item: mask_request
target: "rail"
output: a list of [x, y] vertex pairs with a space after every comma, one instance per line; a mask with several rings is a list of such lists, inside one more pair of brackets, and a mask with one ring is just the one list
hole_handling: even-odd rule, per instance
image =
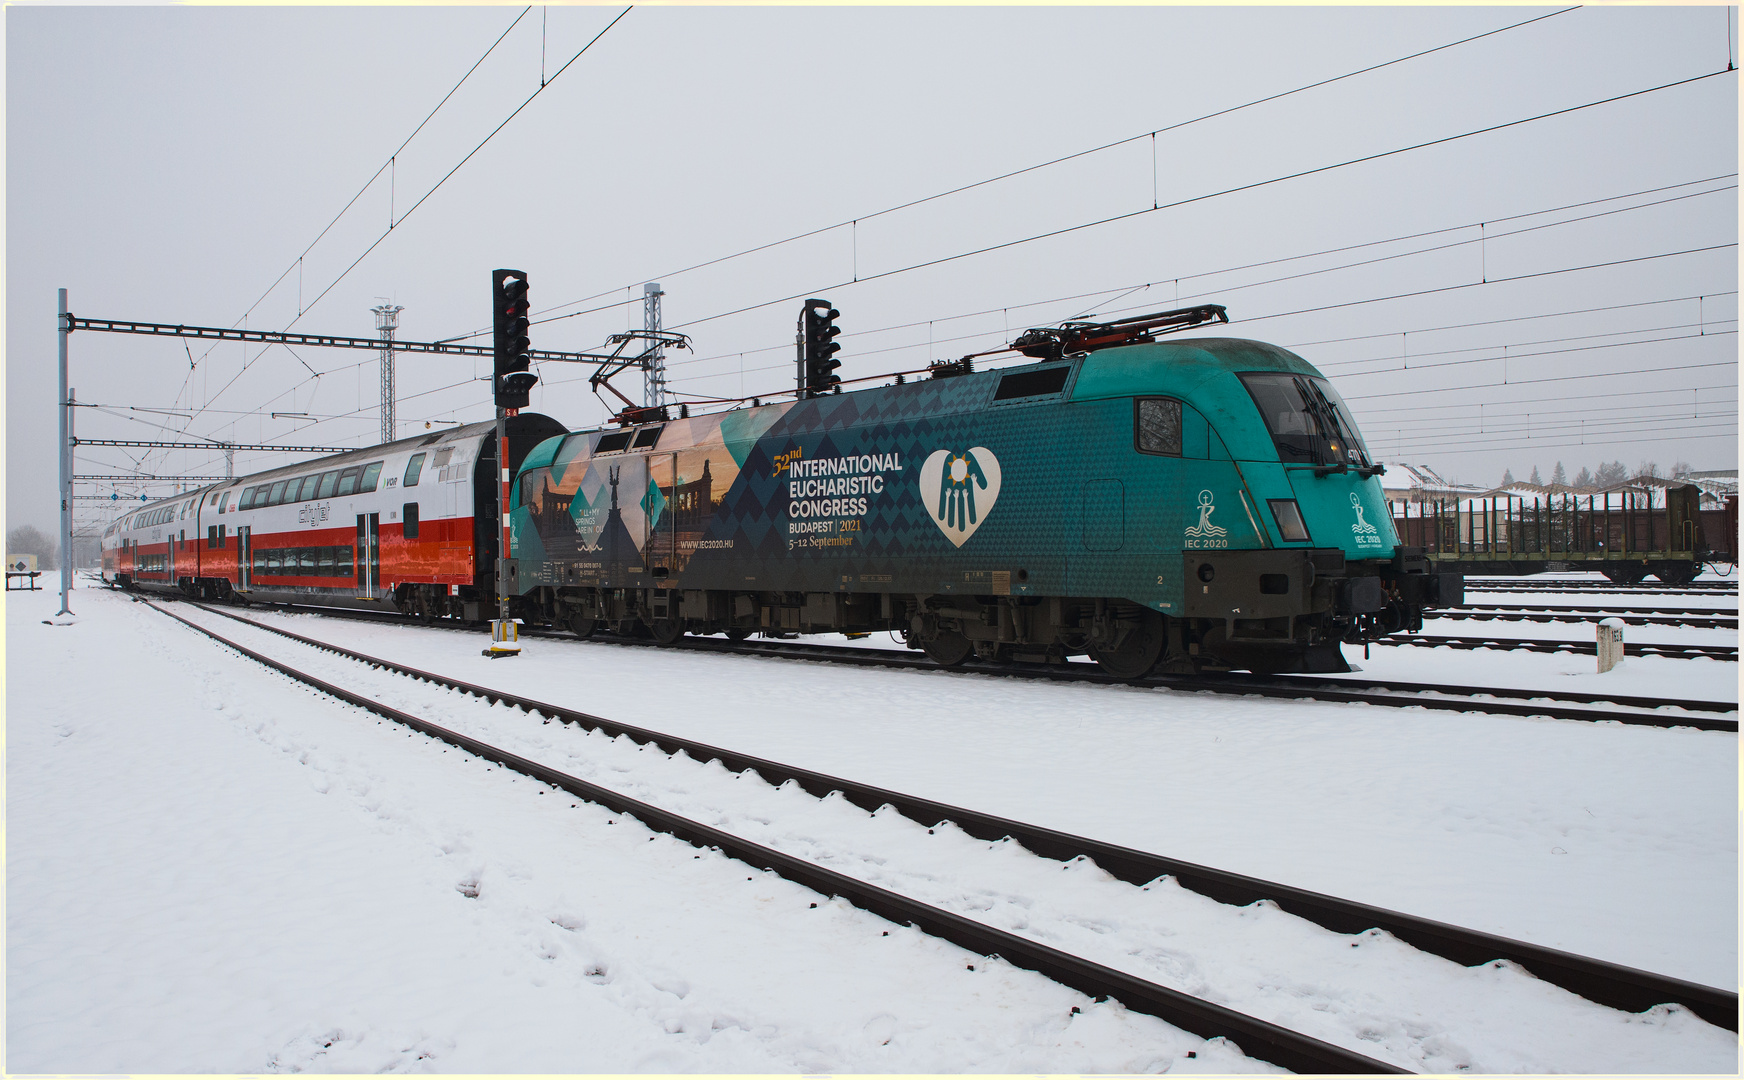
[[1504, 958], [1529, 969], [1535, 976], [1601, 1004], [1637, 1012], [1672, 1000], [1684, 1005], [1712, 1024], [1738, 1030], [1737, 994], [1502, 937], [1006, 819], [778, 763], [560, 707], [405, 666], [199, 604], [200, 609], [362, 663], [495, 702], [656, 747], [668, 754], [684, 753], [698, 762], [717, 760], [731, 772], [753, 771], [775, 786], [791, 781], [818, 798], [836, 791], [869, 813], [889, 804], [902, 815], [930, 828], [948, 821], [976, 838], [994, 842], [1009, 836], [1033, 854], [1063, 862], [1082, 857], [1121, 880], [1138, 886], [1168, 875], [1185, 888], [1224, 903], [1242, 905], [1268, 899], [1289, 912], [1338, 933], [1358, 933], [1377, 927], [1420, 949], [1469, 966]]
[[[1115, 998], [1130, 1009], [1152, 1015], [1202, 1037], [1230, 1039], [1243, 1052], [1299, 1073], [1410, 1073], [1398, 1067], [989, 926], [800, 859], [593, 784], [322, 680], [224, 637], [149, 601], [155, 610], [245, 656], [310, 687], [551, 786], [639, 820], [652, 829], [703, 848], [714, 848], [755, 868], [767, 870], [828, 897], [836, 896], [898, 925], [908, 925], [986, 957], [997, 957], [1091, 996]], [[359, 661], [563, 720], [604, 730], [602, 719], [457, 682], [308, 639], [300, 640]], [[671, 738], [612, 724], [618, 733], [636, 732], [666, 751]], [[690, 743], [732, 769], [739, 756]], [[271, 631], [226, 612], [212, 612]], [[837, 790], [846, 782], [824, 777]]]

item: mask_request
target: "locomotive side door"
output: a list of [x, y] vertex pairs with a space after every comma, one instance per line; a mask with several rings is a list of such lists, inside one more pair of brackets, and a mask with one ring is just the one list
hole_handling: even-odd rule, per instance
[[653, 578], [662, 579], [674, 572], [677, 566], [677, 523], [679, 515], [675, 512], [677, 495], [677, 453], [662, 453], [648, 455], [649, 488], [645, 504], [647, 532], [644, 549], [645, 564]]
[[252, 559], [251, 526], [240, 526], [237, 531], [237, 548], [238, 558], [237, 577], [239, 590], [246, 592], [251, 588], [251, 565]]
[[365, 515], [357, 515], [356, 565], [357, 581], [357, 596], [361, 599], [370, 599], [377, 596], [379, 589], [380, 552], [379, 539], [379, 512]]

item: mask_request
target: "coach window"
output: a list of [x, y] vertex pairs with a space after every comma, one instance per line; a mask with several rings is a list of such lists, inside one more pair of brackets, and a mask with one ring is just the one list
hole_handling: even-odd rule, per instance
[[318, 558], [316, 548], [301, 548], [299, 552], [300, 573], [306, 576], [313, 576], [317, 573], [318, 565]]
[[321, 475], [317, 498], [323, 499], [332, 498], [337, 485], [338, 470], [332, 470]]
[[402, 520], [403, 524], [403, 536], [408, 539], [416, 539], [419, 534], [419, 504], [415, 502], [403, 504]]
[[409, 487], [416, 486], [419, 482], [421, 471], [426, 456], [423, 452], [412, 456], [407, 466], [402, 482], [402, 487]]
[[358, 493], [371, 492], [376, 490], [378, 477], [383, 467], [383, 462], [378, 461], [367, 465], [364, 469], [358, 487]]
[[1180, 401], [1164, 398], [1141, 398], [1136, 401], [1135, 431], [1137, 448], [1144, 453], [1174, 456], [1179, 457], [1182, 453], [1182, 407]]
[[327, 577], [334, 577], [335, 549], [329, 546], [317, 549], [319, 560], [317, 571], [318, 576]]
[[350, 578], [353, 574], [353, 548], [348, 545], [336, 548], [335, 576]]
[[282, 480], [273, 484], [269, 492], [267, 501], [267, 505], [277, 505], [284, 502], [284, 490], [287, 482]]
[[352, 467], [343, 470], [340, 474], [336, 491], [336, 495], [345, 496], [353, 494], [357, 489], [357, 481], [362, 469], [356, 467]]

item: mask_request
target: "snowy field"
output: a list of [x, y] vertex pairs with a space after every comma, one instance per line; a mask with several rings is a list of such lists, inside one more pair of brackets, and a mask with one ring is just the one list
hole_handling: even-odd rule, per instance
[[[1234, 1050], [917, 934], [490, 767], [288, 682], [117, 594], [80, 589], [70, 625], [45, 627], [55, 595], [8, 596], [8, 1072], [521, 1071], [1018, 1072], [1271, 1071]], [[483, 660], [480, 635], [250, 611], [249, 616], [404, 662], [623, 721], [1014, 818], [1723, 987], [1738, 985], [1736, 735], [1085, 686], [1049, 686], [946, 672], [892, 672], [536, 639], [516, 661]], [[1738, 1039], [1677, 1009], [1632, 1016], [1590, 1005], [1513, 970], [1457, 967], [1382, 938], [1336, 936], [1270, 909], [1217, 906], [1163, 881], [1144, 889], [904, 821], [554, 725], [340, 661], [179, 604], [178, 612], [298, 665], [583, 777], [911, 895], [1421, 1072], [1737, 1072]], [[1635, 658], [1602, 678], [1587, 657], [1377, 647], [1363, 666], [1371, 677], [1737, 700], [1736, 664]]]

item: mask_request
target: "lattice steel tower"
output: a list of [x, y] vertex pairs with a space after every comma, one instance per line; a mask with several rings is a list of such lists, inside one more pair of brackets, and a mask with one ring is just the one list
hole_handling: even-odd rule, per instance
[[[663, 347], [656, 343], [644, 368], [644, 406], [657, 407], [663, 405], [666, 394], [667, 380], [664, 364]], [[664, 294], [659, 283], [644, 283], [644, 330], [657, 331], [662, 330], [661, 299]]]
[[393, 346], [393, 337], [398, 325], [398, 314], [404, 307], [385, 304], [371, 309], [376, 316], [376, 326], [382, 340], [380, 359], [381, 379], [381, 443], [393, 442], [396, 434], [394, 357]]

